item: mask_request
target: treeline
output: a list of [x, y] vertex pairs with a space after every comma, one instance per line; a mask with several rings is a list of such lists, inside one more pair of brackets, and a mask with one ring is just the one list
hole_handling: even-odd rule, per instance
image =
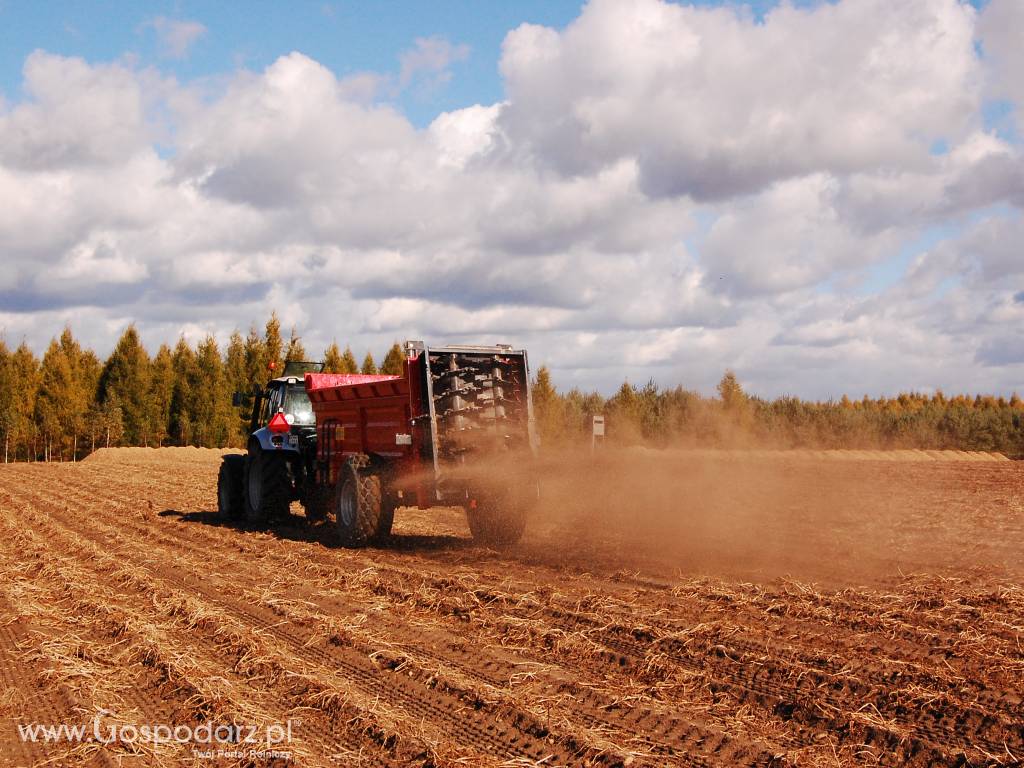
[[[250, 415], [247, 409], [231, 405], [234, 391], [248, 392], [282, 370], [286, 361], [307, 359], [307, 353], [294, 329], [287, 340], [282, 337], [280, 323], [275, 313], [261, 332], [253, 326], [246, 337], [235, 331], [223, 351], [210, 335], [193, 347], [182, 337], [173, 348], [164, 344], [150, 357], [133, 325], [126, 330], [105, 362], [79, 344], [69, 327], [50, 344], [40, 360], [24, 342], [13, 351], [0, 339], [0, 438], [4, 461], [74, 460], [102, 446], [244, 446]], [[387, 352], [379, 369], [369, 351], [359, 365], [350, 348], [333, 343], [315, 359], [324, 361], [326, 372], [401, 374], [403, 353], [397, 343]]]
[[577, 390], [561, 393], [554, 387], [546, 369], [539, 370], [533, 396], [539, 429], [546, 445], [569, 444], [589, 440], [593, 414], [604, 414], [607, 424], [607, 440], [618, 445], [644, 444], [653, 446], [848, 449], [944, 449], [1000, 452], [1012, 457], [1024, 458], [1024, 403], [1016, 394], [1006, 397], [908, 393], [889, 398], [851, 400], [845, 395], [839, 401], [811, 402], [792, 397], [765, 400], [745, 393], [733, 372], [726, 372], [717, 387], [719, 397], [709, 398], [680, 387], [661, 389], [651, 381], [641, 388], [625, 383], [610, 399]]
[[[211, 335], [192, 347], [183, 337], [172, 347], [164, 344], [151, 357], [132, 325], [126, 330], [105, 362], [77, 342], [69, 328], [52, 341], [40, 360], [24, 342], [12, 351], [0, 340], [0, 438], [4, 461], [73, 460], [101, 446], [244, 446], [250, 415], [246, 408], [232, 406], [232, 393], [263, 385], [286, 361], [309, 359], [294, 328], [285, 340], [275, 313], [260, 332], [254, 325], [245, 336], [235, 331], [223, 351]], [[592, 415], [604, 414], [610, 444], [694, 447], [842, 448], [909, 448], [995, 451], [1024, 458], [1024, 404], [1017, 395], [1005, 397], [907, 393], [891, 398], [810, 402], [791, 397], [766, 400], [746, 394], [733, 373], [727, 372], [718, 385], [718, 397], [707, 397], [680, 387], [661, 389], [651, 381], [640, 388], [625, 382], [612, 398], [576, 390], [557, 391], [546, 368], [539, 369], [532, 393], [539, 431], [546, 446], [576, 445], [590, 441]], [[397, 342], [386, 352], [379, 369], [369, 351], [359, 365], [350, 348], [333, 343], [319, 356], [328, 372], [401, 374], [404, 354]]]

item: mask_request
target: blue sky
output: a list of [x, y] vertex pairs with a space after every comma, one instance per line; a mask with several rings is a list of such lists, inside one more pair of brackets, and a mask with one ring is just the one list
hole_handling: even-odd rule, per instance
[[[239, 67], [260, 70], [290, 51], [300, 51], [342, 75], [364, 71], [397, 72], [400, 53], [413, 47], [416, 38], [438, 36], [469, 46], [469, 57], [455, 65], [449, 86], [426, 93], [402, 93], [397, 104], [418, 125], [426, 124], [439, 112], [475, 103], [500, 101], [504, 92], [498, 70], [501, 42], [510, 30], [526, 22], [560, 29], [578, 16], [582, 3], [577, 0], [459, 1], [411, 2], [393, 0], [334, 2], [135, 2], [120, 0], [33, 2], [0, 0], [0, 91], [17, 100], [21, 89], [21, 67], [27, 55], [37, 49], [82, 57], [91, 62], [108, 61], [127, 55], [136, 56], [141, 65], [151, 64], [187, 80], [227, 72]], [[164, 56], [151, 22], [157, 17], [197, 20], [207, 29], [182, 60]], [[758, 18], [778, 3], [767, 0], [738, 3]], [[715, 0], [698, 0], [700, 5], [723, 5]], [[812, 0], [801, 0], [798, 5], [809, 5]]]
[[[789, 392], [820, 397], [914, 389], [1024, 390], [1024, 349], [1013, 341], [1015, 321], [1024, 318], [1024, 269], [1010, 242], [1023, 238], [1019, 41], [1024, 35], [1024, 4], [1011, 0], [972, 3], [975, 13], [955, 0], [800, 0], [786, 13], [768, 14], [778, 3], [525, 0], [521, 2], [0, 2], [0, 254], [0, 332], [40, 347], [67, 321], [102, 354], [130, 321], [151, 347], [177, 336], [225, 338], [275, 309], [316, 348], [336, 337], [362, 353], [409, 335], [437, 342], [509, 339], [525, 345], [565, 383], [611, 391], [625, 376], [709, 390], [730, 366], [759, 395]], [[425, 41], [444, 50], [404, 82], [399, 73]], [[369, 97], [345, 88], [346, 78], [364, 74], [382, 84]], [[816, 370], [794, 383], [793, 369]]]

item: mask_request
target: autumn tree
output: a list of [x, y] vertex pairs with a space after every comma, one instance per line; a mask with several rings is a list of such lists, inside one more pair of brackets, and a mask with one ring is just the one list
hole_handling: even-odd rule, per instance
[[360, 371], [363, 374], [373, 375], [378, 373], [378, 370], [371, 353], [368, 351], [365, 357], [362, 365]]
[[35, 411], [35, 418], [43, 437], [44, 460], [50, 461], [55, 443], [62, 458], [63, 453], [64, 427], [70, 419], [71, 391], [73, 387], [71, 365], [56, 339], [52, 339], [44, 355], [40, 367], [40, 382]]
[[23, 447], [26, 461], [34, 460], [37, 454], [36, 445], [37, 435], [36, 424], [34, 420], [39, 383], [39, 361], [24, 340], [11, 355], [9, 362], [12, 380], [14, 384], [14, 413], [11, 433], [16, 461], [19, 446]]
[[274, 375], [279, 375], [283, 369], [284, 351], [280, 328], [280, 323], [275, 310], [266, 324], [264, 335], [264, 354], [265, 368], [257, 382], [261, 385], [268, 379], [267, 372], [273, 366]]
[[341, 373], [352, 374], [356, 374], [360, 372], [358, 364], [350, 347], [347, 345], [345, 351], [342, 357], [342, 368]]
[[324, 367], [323, 371], [326, 373], [342, 373], [343, 364], [343, 359], [339, 348], [335, 340], [328, 346], [324, 352]]
[[716, 389], [724, 407], [728, 411], [736, 411], [743, 408], [746, 403], [747, 398], [740, 385], [735, 374], [732, 370], [726, 370]]
[[294, 325], [291, 330], [289, 339], [285, 355], [285, 362], [296, 361], [306, 361], [306, 352], [300, 337], [297, 333]]
[[387, 353], [380, 368], [380, 374], [400, 376], [404, 373], [404, 369], [405, 355], [400, 345], [396, 341]]
[[630, 444], [640, 441], [640, 398], [636, 388], [626, 380], [608, 402], [609, 432], [610, 438], [622, 443]]

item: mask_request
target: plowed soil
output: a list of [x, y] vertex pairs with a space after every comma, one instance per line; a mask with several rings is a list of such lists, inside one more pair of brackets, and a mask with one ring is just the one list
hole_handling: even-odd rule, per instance
[[[592, 766], [1013, 765], [1024, 761], [1024, 461], [887, 461], [870, 454], [850, 457], [622, 452], [553, 461], [542, 471], [543, 498], [523, 543], [502, 552], [475, 546], [458, 510], [399, 510], [391, 542], [361, 550], [342, 549], [333, 540], [330, 523], [308, 525], [296, 504], [293, 519], [260, 531], [216, 515], [218, 452], [168, 450], [107, 452], [81, 464], [0, 466], [0, 765]], [[131, 738], [142, 725], [232, 724], [291, 729], [290, 739], [232, 744]], [[83, 739], [27, 740], [22, 731], [32, 724], [86, 724]]]

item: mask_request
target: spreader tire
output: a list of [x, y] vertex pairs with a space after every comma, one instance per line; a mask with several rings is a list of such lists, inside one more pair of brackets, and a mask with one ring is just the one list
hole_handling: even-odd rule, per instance
[[383, 525], [387, 522], [382, 501], [381, 483], [378, 475], [367, 471], [367, 457], [357, 456], [349, 459], [342, 467], [339, 473], [335, 507], [336, 525], [340, 541], [346, 547], [362, 547], [380, 535]]
[[245, 505], [243, 487], [245, 456], [238, 454], [229, 454], [222, 457], [218, 478], [218, 511], [221, 516], [227, 519], [235, 520], [245, 516]]
[[532, 487], [525, 490], [512, 488], [481, 494], [475, 501], [475, 505], [471, 504], [466, 508], [468, 524], [475, 541], [486, 546], [501, 547], [517, 543], [525, 533], [527, 514], [531, 498], [537, 494]]
[[277, 453], [252, 449], [249, 454], [245, 463], [245, 476], [243, 485], [245, 493], [245, 511], [248, 522], [259, 525], [265, 524], [271, 520], [285, 517], [289, 511], [291, 492], [289, 476], [285, 457]]

